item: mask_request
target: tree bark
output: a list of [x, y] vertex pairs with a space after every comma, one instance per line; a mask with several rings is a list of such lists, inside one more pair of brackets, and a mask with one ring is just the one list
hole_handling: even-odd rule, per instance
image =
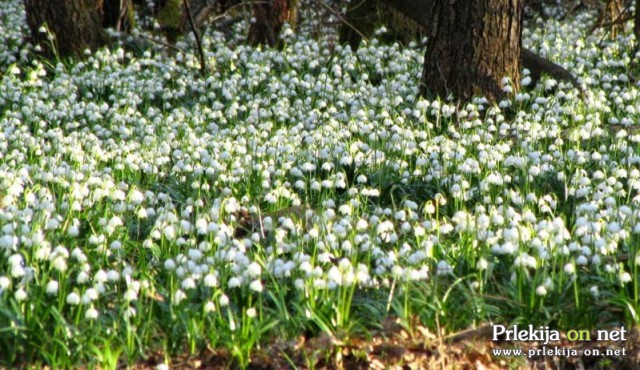
[[636, 49], [640, 49], [638, 46], [640, 43], [640, 0], [636, 0], [635, 4], [634, 25], [634, 31], [636, 42]]
[[468, 0], [464, 1], [432, 0], [432, 20], [435, 24], [435, 33], [428, 39], [420, 91], [423, 96], [436, 95], [445, 98], [453, 98], [460, 101], [467, 101], [473, 96], [483, 96], [491, 100], [500, 99], [504, 94], [502, 82], [503, 77], [510, 77], [513, 90], [519, 89], [521, 53], [521, 21], [523, 5], [522, 0]]
[[[425, 31], [425, 36], [432, 37], [437, 29], [437, 20], [434, 16], [432, 0], [380, 0], [391, 6], [407, 16], [421, 26]], [[521, 48], [521, 57], [522, 65], [531, 71], [532, 79], [536, 81], [544, 72], [558, 80], [567, 81], [571, 83], [582, 92], [581, 88], [576, 79], [571, 73], [561, 66], [543, 58], [526, 49]]]
[[284, 24], [289, 23], [294, 29], [297, 18], [297, 10], [298, 0], [271, 0], [267, 2], [258, 2], [253, 5], [253, 10], [255, 21], [251, 25], [249, 30], [248, 39], [250, 43], [255, 45], [260, 44], [265, 44], [272, 47], [277, 46], [280, 32]]
[[[100, 13], [100, 2], [96, 0], [25, 0], [26, 17], [27, 23], [30, 29], [34, 44], [39, 45], [44, 55], [48, 57], [56, 56], [61, 57], [82, 56], [86, 48], [93, 51], [107, 43], [107, 37], [102, 27], [102, 21]], [[42, 26], [46, 27], [53, 36], [53, 40], [49, 40], [47, 33], [39, 32]]]
[[113, 28], [118, 31], [129, 33], [135, 25], [134, 9], [132, 0], [100, 0], [102, 3], [101, 11], [102, 15], [102, 26], [105, 28]]

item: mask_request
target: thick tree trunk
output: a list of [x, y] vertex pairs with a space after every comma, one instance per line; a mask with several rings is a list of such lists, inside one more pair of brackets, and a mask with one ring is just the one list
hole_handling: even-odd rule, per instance
[[[94, 50], [102, 46], [108, 41], [102, 26], [100, 11], [100, 4], [98, 0], [25, 0], [26, 16], [27, 23], [30, 29], [34, 44], [39, 45], [45, 55], [50, 57], [56, 55], [60, 57], [77, 56], [82, 56], [85, 49]], [[39, 31], [42, 26], [46, 27], [53, 36], [53, 40], [49, 40], [48, 35]]]
[[[380, 0], [404, 14], [422, 27], [426, 36], [431, 37], [436, 33], [438, 24], [432, 4], [432, 0]], [[521, 48], [521, 57], [522, 65], [531, 71], [532, 79], [537, 80], [544, 72], [558, 80], [566, 81], [572, 83], [576, 88], [581, 89], [575, 77], [568, 71], [564, 68], [539, 56], [528, 50]]]
[[280, 31], [285, 23], [289, 23], [294, 29], [297, 18], [297, 10], [298, 0], [271, 0], [267, 2], [258, 2], [253, 5], [253, 10], [255, 21], [251, 25], [249, 30], [248, 39], [251, 44], [265, 44], [272, 47], [278, 45]]
[[510, 78], [513, 89], [519, 89], [520, 73], [522, 0], [469, 0], [465, 1], [433, 0], [432, 20], [435, 24], [435, 33], [428, 39], [421, 87], [420, 91], [422, 95], [437, 95], [443, 98], [452, 97], [457, 100], [464, 101], [475, 95], [483, 96], [491, 100], [496, 100], [504, 95], [502, 80], [505, 76]]

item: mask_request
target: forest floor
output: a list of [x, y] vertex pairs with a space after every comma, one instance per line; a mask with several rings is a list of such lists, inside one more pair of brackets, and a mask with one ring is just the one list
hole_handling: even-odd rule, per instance
[[[560, 341], [547, 343], [519, 341], [515, 344], [500, 338], [496, 341], [492, 340], [493, 331], [490, 325], [439, 337], [424, 327], [416, 325], [412, 336], [396, 321], [388, 319], [381, 325], [382, 329], [368, 338], [354, 338], [344, 341], [332, 338], [323, 333], [318, 337], [308, 339], [302, 336], [293, 341], [277, 341], [258, 350], [253, 355], [249, 369], [376, 369], [476, 369], [480, 370], [517, 369], [545, 370], [550, 369], [576, 370], [605, 369], [634, 370], [640, 369], [640, 329], [634, 328], [625, 341], [569, 341], [563, 331]], [[185, 356], [172, 359], [171, 369], [228, 369], [234, 367], [233, 358], [226, 350], [220, 351], [207, 350], [198, 356]], [[132, 368], [137, 369], [162, 369], [163, 356], [159, 353]], [[501, 351], [522, 350], [521, 355], [506, 355]]]

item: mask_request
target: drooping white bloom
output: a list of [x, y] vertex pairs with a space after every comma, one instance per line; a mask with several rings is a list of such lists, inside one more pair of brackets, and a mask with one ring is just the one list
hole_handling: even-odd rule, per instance
[[253, 291], [257, 292], [261, 292], [263, 291], [263, 287], [262, 283], [259, 279], [255, 279], [257, 280], [254, 280], [250, 283], [249, 288]]
[[57, 295], [59, 287], [59, 283], [57, 281], [53, 280], [52, 280], [48, 282], [46, 288], [46, 293], [53, 296]]
[[80, 302], [80, 297], [77, 293], [73, 292], [67, 296], [66, 301], [69, 305], [78, 305]]
[[247, 317], [251, 318], [255, 318], [257, 315], [257, 310], [255, 308], [251, 307], [252, 308], [248, 308], [246, 312], [247, 316]]
[[94, 307], [90, 307], [85, 313], [85, 319], [90, 320], [95, 320], [98, 318], [99, 314], [98, 309], [97, 311]]

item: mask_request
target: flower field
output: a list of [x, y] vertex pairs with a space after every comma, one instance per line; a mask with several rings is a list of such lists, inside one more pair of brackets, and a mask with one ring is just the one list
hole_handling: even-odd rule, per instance
[[136, 51], [119, 44], [75, 62], [38, 59], [28, 45], [22, 1], [2, 2], [0, 16], [0, 368], [25, 364], [55, 368], [135, 366], [154, 356], [153, 366], [172, 366], [181, 354], [221, 353], [230, 368], [252, 366], [262, 349], [299, 338], [330, 338], [332, 350], [299, 358], [293, 349], [283, 349], [281, 355], [306, 368], [343, 362], [341, 348], [356, 338], [369, 338], [391, 318], [411, 337], [427, 331], [441, 335], [493, 323], [591, 329], [640, 325], [640, 87], [633, 81], [640, 73], [632, 29], [612, 40], [601, 29], [587, 36], [595, 15], [581, 12], [568, 21], [529, 22], [523, 34], [523, 45], [572, 71], [585, 91], [545, 76], [534, 86], [525, 70], [523, 90], [494, 105], [481, 98], [461, 107], [416, 97], [425, 50], [416, 45], [384, 45], [373, 39], [355, 51], [284, 31], [284, 50], [243, 46], [242, 24], [237, 25], [237, 38], [211, 31], [202, 36], [209, 72], [202, 78], [191, 36], [176, 43], [177, 53], [155, 43]]

